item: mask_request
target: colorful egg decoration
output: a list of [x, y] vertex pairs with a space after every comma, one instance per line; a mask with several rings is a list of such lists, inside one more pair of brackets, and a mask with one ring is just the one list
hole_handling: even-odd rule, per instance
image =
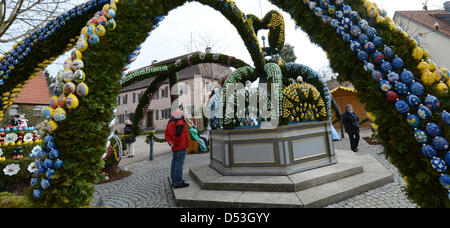
[[42, 189], [48, 189], [50, 187], [50, 183], [49, 180], [44, 178], [44, 179], [41, 180], [40, 185]]
[[422, 73], [422, 75], [421, 79], [424, 84], [424, 85], [429, 86], [431, 86], [436, 81], [434, 76], [432, 72], [428, 70], [424, 70]]
[[376, 52], [373, 56], [372, 59], [373, 57], [373, 61], [377, 64], [383, 63], [382, 62], [385, 58], [384, 54], [380, 52]]
[[66, 102], [66, 106], [70, 109], [74, 109], [78, 107], [79, 103], [78, 99], [73, 93], [68, 96], [67, 97]]
[[82, 70], [79, 70], [75, 71], [75, 72], [73, 76], [73, 81], [77, 83], [80, 83], [84, 81], [85, 79], [85, 74]]
[[45, 175], [47, 179], [50, 179], [54, 174], [54, 170], [53, 169], [49, 169], [47, 170]]
[[432, 114], [431, 110], [426, 106], [424, 105], [420, 105], [417, 112], [418, 116], [423, 119], [427, 120], [431, 118]]
[[54, 109], [50, 107], [44, 107], [42, 111], [43, 114], [45, 118], [50, 119], [52, 118], [54, 113]]
[[47, 160], [46, 158], [43, 164], [46, 169], [50, 169], [53, 168], [53, 162], [52, 160], [47, 158]]
[[374, 38], [373, 37], [373, 42], [376, 46], [377, 48], [381, 49], [384, 45], [384, 43], [381, 37], [377, 36]]
[[397, 82], [400, 78], [400, 76], [395, 72], [391, 72], [389, 73], [388, 73], [387, 77], [389, 81], [393, 83]]
[[81, 59], [77, 59], [73, 61], [73, 67], [72, 67], [74, 71], [80, 70], [80, 69], [84, 68], [84, 64], [82, 60]]
[[70, 82], [67, 82], [64, 87], [64, 94], [67, 95], [71, 94], [71, 93], [75, 92], [75, 88], [76, 88], [74, 83]]
[[368, 42], [369, 42], [369, 38], [363, 33], [361, 33], [358, 37], [358, 39], [363, 46]]
[[428, 137], [424, 131], [420, 130], [415, 130], [414, 135], [417, 142], [422, 144], [426, 144], [428, 141]]
[[426, 158], [431, 159], [434, 157], [436, 157], [438, 154], [437, 150], [432, 146], [430, 145], [424, 144], [421, 149], [422, 153]]
[[348, 43], [352, 41], [352, 38], [350, 34], [348, 33], [344, 33], [343, 36], [342, 35], [344, 41]]
[[369, 38], [370, 39], [372, 40], [376, 37], [377, 33], [376, 29], [372, 27], [370, 27], [366, 30], [366, 34]]
[[79, 83], [76, 88], [76, 94], [81, 97], [84, 97], [88, 95], [89, 89], [87, 85], [86, 84], [82, 82], [83, 83]]
[[386, 97], [389, 101], [394, 102], [400, 97], [398, 96], [397, 92], [390, 90], [386, 92]]
[[60, 154], [58, 150], [54, 149], [53, 148], [49, 154], [49, 157], [52, 159], [56, 159], [58, 158]]
[[431, 162], [432, 168], [437, 172], [441, 173], [445, 173], [447, 169], [447, 165], [445, 163], [441, 158], [435, 157], [431, 160]]
[[379, 81], [383, 80], [384, 76], [383, 73], [377, 70], [376, 70], [372, 72], [372, 76], [377, 82], [381, 82]]
[[400, 94], [407, 94], [408, 92], [408, 86], [401, 82], [397, 82], [395, 85], [395, 90]]
[[418, 107], [421, 103], [421, 102], [420, 98], [413, 94], [409, 94], [407, 98], [407, 101], [410, 106], [414, 107]]
[[430, 66], [427, 62], [423, 61], [419, 63], [417, 67], [417, 69], [419, 69], [421, 71], [429, 70], [430, 68]]
[[410, 85], [414, 80], [414, 76], [412, 72], [407, 70], [404, 70], [400, 75], [400, 77], [401, 81], [407, 85]]
[[395, 57], [392, 61], [392, 63], [393, 69], [398, 70], [402, 69], [404, 67], [404, 63], [402, 59], [398, 57]]
[[361, 33], [361, 31], [360, 27], [356, 25], [352, 25], [350, 29], [350, 34], [354, 36], [354, 37], [358, 37]]
[[411, 83], [410, 87], [410, 91], [414, 94], [420, 97], [421, 96], [424, 94], [425, 90], [422, 84], [418, 82], [414, 82], [412, 83]]
[[106, 34], [106, 30], [104, 26], [102, 25], [97, 25], [96, 28], [96, 34], [100, 37], [104, 36]]
[[67, 69], [64, 71], [63, 78], [64, 82], [69, 82], [73, 80], [73, 71], [69, 69]]
[[30, 186], [33, 187], [35, 186], [38, 180], [39, 179], [35, 177], [33, 178], [32, 178], [30, 182]]
[[450, 113], [449, 113], [445, 111], [441, 112], [440, 116], [442, 120], [446, 123], [447, 126], [450, 126]]
[[370, 42], [366, 42], [364, 45], [365, 50], [369, 53], [374, 53], [376, 49], [376, 47], [374, 43]]
[[96, 33], [96, 26], [94, 25], [89, 25], [87, 30], [87, 34], [84, 34], [90, 36]]
[[58, 170], [62, 168], [63, 164], [63, 161], [58, 159], [59, 160], [55, 161], [54, 165], [54, 169]]
[[379, 84], [381, 89], [382, 90], [386, 92], [390, 90], [392, 88], [392, 84], [389, 81], [385, 80], [381, 80]]
[[342, 36], [345, 34], [346, 30], [343, 26], [339, 26], [336, 30], [339, 35]]
[[59, 107], [54, 111], [53, 120], [55, 120], [57, 122], [64, 121], [66, 119], [67, 115], [64, 109], [60, 107]]
[[408, 125], [412, 127], [413, 128], [418, 128], [420, 126], [421, 122], [420, 118], [417, 116], [413, 114], [409, 114], [406, 119], [407, 119], [407, 121]]
[[76, 44], [75, 48], [82, 52], [86, 51], [88, 47], [88, 42], [84, 39], [79, 39]]
[[357, 41], [352, 41], [350, 44], [350, 49], [354, 52], [358, 52], [360, 50], [361, 46], [361, 44]]
[[88, 41], [90, 45], [95, 45], [99, 43], [100, 41], [100, 37], [96, 34], [92, 34], [94, 35], [90, 35]]
[[402, 100], [399, 100], [395, 102], [395, 107], [398, 112], [404, 114], [406, 114], [409, 110], [410, 109], [408, 104], [406, 104], [408, 103]]
[[[439, 181], [444, 188], [448, 190], [450, 190], [450, 175], [446, 174], [443, 174], [439, 179]], [[449, 196], [450, 198], [450, 194], [449, 192]]]
[[426, 132], [430, 135], [435, 137], [440, 135], [441, 134], [441, 130], [437, 124], [433, 123], [428, 123], [426, 127]]
[[420, 47], [416, 47], [413, 51], [412, 55], [415, 60], [420, 60], [422, 59], [424, 54], [421, 48]]
[[388, 46], [385, 46], [384, 51], [384, 55], [385, 53], [386, 58], [390, 59], [394, 58], [394, 53], [392, 48]]
[[58, 104], [58, 97], [54, 96], [52, 97], [51, 98], [49, 104], [50, 107], [54, 109], [57, 108]]
[[65, 95], [61, 95], [60, 97], [59, 95], [58, 102], [58, 106], [60, 107], [64, 107], [64, 106], [66, 102], [66, 97]]
[[441, 136], [437, 136], [433, 138], [432, 143], [433, 141], [433, 146], [438, 150], [443, 151], [448, 149], [449, 148], [449, 144], [447, 140], [443, 137]]
[[440, 105], [440, 103], [437, 97], [430, 95], [428, 95], [425, 99], [424, 104], [429, 108], [434, 111], [439, 109]]
[[381, 63], [381, 67], [380, 67], [382, 72], [387, 73], [392, 70], [392, 66], [390, 62], [388, 61], [384, 61]]
[[64, 61], [63, 65], [63, 69], [66, 70], [71, 70], [72, 66], [72, 60], [70, 59], [68, 59]]
[[359, 27], [364, 31], [365, 31], [369, 28], [369, 24], [367, 20], [363, 19], [360, 19], [358, 23]]
[[450, 164], [450, 151], [446, 153], [444, 159], [447, 164]]
[[116, 23], [114, 19], [110, 19], [109, 21], [108, 19], [107, 25], [107, 29], [111, 31], [115, 30], [116, 26]]
[[363, 64], [365, 65], [363, 66], [365, 71], [369, 73], [370, 73], [374, 72], [372, 71], [375, 70], [375, 66], [371, 63], [367, 61]]
[[97, 24], [99, 25], [106, 26], [107, 22], [107, 20], [104, 16], [101, 16], [97, 17], [97, 22], [98, 22]]
[[343, 12], [345, 15], [349, 15], [351, 13], [352, 9], [349, 5], [343, 5]]
[[78, 59], [82, 59], [82, 53], [77, 49], [73, 49], [71, 53], [71, 57], [72, 61]]
[[40, 197], [42, 194], [42, 190], [40, 189], [34, 189], [32, 194], [35, 199], [41, 198]]
[[107, 11], [107, 15], [106, 15], [108, 19], [110, 19], [115, 18], [116, 14], [114, 10], [115, 9], [110, 9]]
[[352, 20], [351, 22], [350, 18], [346, 17], [342, 20], [342, 27], [343, 25], [345, 29], [350, 29], [352, 25]]

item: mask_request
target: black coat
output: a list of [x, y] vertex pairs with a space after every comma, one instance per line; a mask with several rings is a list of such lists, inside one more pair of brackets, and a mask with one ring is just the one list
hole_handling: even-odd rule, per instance
[[[124, 129], [124, 134], [127, 135], [132, 134], [132, 131], [131, 126], [133, 125], [126, 125]], [[134, 143], [136, 140], [136, 138], [134, 137], [127, 137], [124, 139], [125, 143], [129, 144], [130, 143]]]
[[360, 121], [359, 118], [355, 112], [349, 113], [351, 112], [346, 111], [343, 115], [343, 124], [347, 133], [358, 133], [359, 131], [360, 126], [359, 121]]

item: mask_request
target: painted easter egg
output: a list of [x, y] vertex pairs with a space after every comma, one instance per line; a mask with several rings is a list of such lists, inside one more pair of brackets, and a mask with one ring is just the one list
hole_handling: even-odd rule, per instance
[[421, 122], [420, 118], [417, 116], [413, 114], [409, 114], [406, 119], [407, 119], [407, 121], [408, 125], [412, 127], [413, 128], [418, 128], [420, 126]]
[[54, 114], [54, 109], [50, 107], [44, 107], [42, 111], [43, 114], [46, 119], [52, 119], [52, 118]]
[[90, 45], [95, 45], [99, 43], [100, 41], [100, 37], [96, 34], [92, 34], [94, 35], [90, 35], [88, 41]]
[[384, 49], [384, 53], [386, 57], [386, 58], [390, 59], [394, 58], [394, 53], [392, 48], [388, 46], [385, 46]]
[[424, 104], [433, 111], [438, 110], [440, 106], [440, 103], [438, 98], [434, 96], [430, 95], [428, 95], [425, 99]]
[[398, 96], [397, 92], [390, 90], [386, 92], [386, 97], [389, 101], [394, 102], [400, 97]]
[[111, 31], [116, 29], [116, 23], [114, 19], [110, 19], [109, 21], [108, 19], [107, 25], [107, 29]]
[[382, 90], [386, 92], [390, 90], [392, 88], [392, 84], [389, 81], [385, 80], [381, 80], [379, 84], [381, 89]]
[[424, 144], [421, 149], [422, 153], [426, 158], [431, 159], [434, 157], [436, 157], [438, 154], [437, 150], [432, 146], [430, 145]]
[[73, 80], [73, 71], [70, 69], [66, 69], [63, 74], [63, 81], [65, 82], [69, 82]]
[[65, 95], [61, 95], [60, 97], [59, 95], [58, 102], [58, 106], [60, 107], [64, 107], [64, 106], [66, 102], [66, 97]]
[[[445, 189], [449, 190], [449, 200], [450, 198], [450, 175], [446, 174], [443, 174], [439, 179], [439, 180], [441, 184]], [[449, 164], [448, 162], [447, 164]]]
[[44, 178], [44, 179], [41, 180], [40, 185], [42, 189], [48, 189], [50, 186], [50, 182], [49, 180]]
[[399, 94], [403, 94], [403, 95], [408, 93], [408, 86], [401, 82], [397, 82], [395, 85], [395, 89]]
[[75, 70], [73, 77], [73, 81], [77, 83], [80, 83], [85, 81], [85, 74], [83, 70], [77, 70], [76, 72]]
[[402, 69], [404, 67], [404, 63], [402, 59], [398, 57], [395, 57], [392, 61], [392, 63], [393, 69], [398, 70]]
[[428, 107], [424, 105], [420, 105], [417, 112], [418, 116], [422, 118], [423, 119], [427, 120], [431, 118], [432, 114], [431, 110]]
[[397, 82], [400, 78], [399, 74], [395, 72], [391, 72], [387, 74], [387, 77], [389, 81], [393, 83]]
[[414, 107], [418, 107], [421, 103], [421, 102], [420, 98], [413, 94], [409, 94], [407, 98], [407, 101], [410, 106]]
[[54, 165], [54, 169], [58, 170], [62, 168], [63, 166], [63, 161], [58, 159], [59, 160], [55, 161]]
[[64, 61], [63, 65], [63, 69], [66, 70], [70, 70], [72, 67], [72, 60], [70, 59], [68, 59]]
[[414, 76], [412, 72], [407, 70], [404, 70], [400, 75], [400, 77], [401, 81], [407, 85], [410, 85], [414, 80]]
[[381, 63], [381, 67], [380, 67], [382, 72], [387, 73], [392, 70], [392, 66], [390, 62], [388, 61], [384, 61]]
[[78, 107], [79, 103], [78, 99], [73, 93], [68, 96], [67, 97], [66, 102], [66, 106], [70, 109], [74, 109]]
[[97, 25], [96, 28], [96, 34], [100, 37], [104, 36], [106, 34], [106, 30], [104, 26], [102, 25]]
[[441, 112], [440, 116], [442, 120], [446, 123], [447, 126], [450, 126], [450, 113], [449, 113], [445, 111]]
[[75, 71], [79, 70], [83, 68], [84, 68], [84, 64], [82, 60], [81, 59], [77, 59], [73, 61], [73, 65], [72, 69]]
[[370, 53], [370, 54], [375, 52], [376, 48], [375, 44], [371, 42], [366, 42], [364, 45], [365, 50], [369, 53]]
[[88, 86], [84, 83], [81, 83], [77, 85], [76, 90], [76, 94], [81, 97], [84, 97], [88, 95], [89, 90]]
[[71, 53], [71, 59], [72, 61], [78, 59], [82, 59], [82, 55], [81, 51], [80, 51], [77, 49], [73, 49]]
[[447, 165], [445, 163], [441, 158], [435, 157], [431, 160], [431, 165], [433, 169], [437, 172], [441, 173], [445, 173], [447, 169]]
[[435, 137], [440, 135], [441, 134], [441, 130], [439, 126], [435, 123], [428, 123], [426, 127], [426, 132], [430, 135]]
[[383, 73], [377, 70], [374, 70], [372, 73], [372, 77], [378, 82], [379, 82], [384, 79], [384, 77]]
[[441, 136], [437, 136], [433, 138], [432, 143], [433, 141], [433, 146], [438, 150], [443, 151], [447, 150], [449, 148], [449, 144], [447, 140], [443, 137]]
[[398, 112], [404, 114], [406, 114], [409, 110], [410, 109], [408, 104], [406, 104], [408, 103], [402, 100], [399, 100], [395, 102], [395, 107]]
[[373, 56], [373, 58], [372, 56], [374, 62], [377, 64], [383, 63], [381, 62], [386, 59], [385, 58], [385, 57], [383, 53], [381, 52], [376, 52]]
[[418, 82], [414, 82], [412, 83], [411, 83], [410, 87], [410, 91], [414, 94], [420, 97], [421, 96], [424, 94], [425, 90], [422, 84]]
[[64, 109], [60, 107], [59, 107], [54, 111], [53, 120], [55, 120], [57, 122], [64, 121], [66, 119], [67, 115]]
[[71, 82], [67, 82], [64, 87], [64, 94], [67, 95], [68, 95], [74, 92], [75, 90], [75, 84]]
[[49, 104], [50, 107], [54, 109], [57, 108], [58, 104], [58, 97], [54, 96], [52, 97], [51, 98]]
[[426, 144], [428, 141], [428, 137], [424, 131], [420, 130], [415, 130], [414, 132], [414, 136], [417, 142], [422, 144]]

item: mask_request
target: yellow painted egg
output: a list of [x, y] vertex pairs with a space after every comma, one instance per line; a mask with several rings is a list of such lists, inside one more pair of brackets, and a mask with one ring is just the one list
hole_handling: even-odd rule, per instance
[[86, 51], [88, 47], [88, 42], [84, 39], [79, 39], [77, 42], [77, 43], [75, 47], [77, 49], [82, 52]]
[[53, 118], [54, 113], [54, 109], [50, 107], [45, 107], [44, 109], [43, 107], [42, 114], [43, 114], [45, 118], [49, 119]]
[[71, 94], [67, 96], [66, 102], [66, 106], [70, 109], [74, 109], [78, 107], [79, 103], [78, 98], [73, 94]]
[[80, 51], [76, 49], [74, 49], [73, 51], [72, 49], [71, 55], [71, 59], [74, 60], [78, 59], [82, 59], [82, 55], [81, 51]]
[[424, 70], [426, 71], [423, 71], [421, 79], [422, 79], [422, 81], [426, 86], [430, 86], [436, 81], [435, 78], [434, 74], [430, 71], [428, 70]]
[[443, 82], [439, 82], [436, 86], [437, 92], [438, 90], [439, 95], [443, 95], [442, 96], [448, 93], [448, 86], [444, 83]]
[[433, 60], [429, 59], [427, 61], [430, 66], [430, 71], [435, 71], [437, 68], [437, 66]]
[[105, 27], [102, 25], [98, 25], [96, 28], [96, 34], [101, 37], [105, 35], [106, 31]]
[[428, 51], [425, 49], [423, 49], [424, 57], [427, 58], [430, 56]]
[[414, 59], [419, 60], [421, 60], [423, 57], [423, 51], [420, 47], [416, 47], [413, 51], [412, 55]]
[[50, 133], [56, 130], [58, 126], [56, 122], [52, 120], [48, 122], [47, 127], [47, 128]]
[[63, 64], [63, 69], [65, 70], [69, 69], [69, 71], [72, 67], [73, 62], [72, 61], [71, 59], [66, 59]]
[[417, 67], [418, 69], [422, 71], [429, 70], [430, 68], [430, 66], [427, 62], [423, 61], [419, 63]]
[[86, 36], [87, 36], [88, 32], [88, 26], [86, 26], [82, 28], [81, 33], [82, 34]]
[[49, 104], [50, 108], [54, 109], [57, 108], [58, 104], [58, 97], [56, 96], [52, 96], [54, 97], [51, 97]]
[[57, 121], [57, 122], [65, 120], [67, 116], [66, 112], [63, 108], [59, 107], [56, 109], [55, 109], [53, 117], [53, 120]]

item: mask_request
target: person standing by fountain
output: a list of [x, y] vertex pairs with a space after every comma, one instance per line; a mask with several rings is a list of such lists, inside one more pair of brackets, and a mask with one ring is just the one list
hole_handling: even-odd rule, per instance
[[355, 152], [358, 152], [358, 146], [360, 137], [359, 132], [360, 134], [360, 129], [359, 118], [355, 112], [354, 113], [353, 108], [351, 104], [346, 105], [346, 111], [343, 115], [343, 124], [345, 128], [345, 130], [348, 134], [350, 139], [351, 146], [351, 150]]
[[[134, 137], [126, 137], [125, 140], [125, 142], [127, 146], [128, 154], [128, 158], [130, 158], [134, 157], [135, 153], [135, 146], [136, 138]], [[126, 120], [125, 123], [124, 134], [127, 135], [132, 134], [132, 123], [130, 120]]]
[[171, 114], [171, 118], [166, 126], [165, 137], [166, 140], [171, 147], [173, 156], [171, 166], [170, 173], [172, 184], [174, 188], [182, 188], [190, 186], [182, 179], [183, 166], [188, 146], [189, 148], [188, 133], [188, 128], [182, 111], [184, 107], [180, 106], [178, 109]]

